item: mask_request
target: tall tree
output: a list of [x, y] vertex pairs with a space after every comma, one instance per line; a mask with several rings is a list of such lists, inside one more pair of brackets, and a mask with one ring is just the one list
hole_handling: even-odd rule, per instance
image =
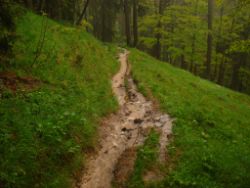
[[164, 7], [164, 0], [159, 0], [158, 5], [158, 21], [157, 25], [156, 38], [156, 43], [153, 48], [153, 52], [154, 56], [158, 59], [161, 59], [161, 55], [162, 49], [161, 43], [162, 33], [161, 35], [162, 23], [161, 18], [163, 13]]
[[218, 75], [217, 83], [222, 84], [223, 84], [224, 80], [225, 66], [224, 67], [225, 62], [225, 58], [224, 49], [221, 44], [220, 41], [222, 33], [222, 28], [224, 12], [224, 5], [223, 2], [220, 8], [220, 19], [218, 33], [217, 41], [216, 46], [216, 51], [217, 53], [221, 53], [222, 56], [220, 62], [219, 66]]
[[43, 10], [44, 4], [44, 0], [40, 0], [38, 4], [37, 11], [40, 12]]
[[[192, 49], [191, 56], [190, 69], [189, 67], [190, 72], [193, 72], [195, 62], [194, 62], [195, 60], [194, 59], [196, 51], [196, 32], [193, 32], [192, 37], [192, 43], [191, 47]], [[198, 8], [199, 0], [196, 0], [195, 2], [195, 6], [194, 15], [196, 18], [198, 14]], [[196, 22], [193, 26], [196, 31], [197, 26]]]
[[136, 47], [138, 42], [138, 0], [133, 0], [133, 26], [134, 42], [134, 47]]
[[85, 5], [84, 3], [84, 7], [79, 18], [77, 22], [77, 25], [80, 25], [83, 18], [85, 14], [90, 1], [91, 0], [86, 0]]
[[25, 6], [31, 9], [33, 8], [33, 1], [31, 0], [24, 0]]
[[205, 67], [206, 67], [205, 72], [205, 77], [209, 79], [210, 78], [211, 68], [212, 56], [213, 40], [213, 33], [212, 35], [213, 27], [213, 16], [214, 4], [214, 0], [208, 0], [208, 26], [207, 43], [207, 57]]
[[16, 14], [14, 10], [9, 4], [11, 1], [7, 1], [4, 3], [0, 3], [0, 60], [1, 64], [3, 61], [3, 57], [6, 56], [9, 51], [11, 51], [12, 46], [12, 42], [14, 38], [15, 24], [15, 19], [14, 21], [15, 14]]
[[126, 37], [127, 41], [127, 45], [130, 46], [131, 44], [131, 37], [130, 22], [130, 13], [129, 6], [129, 2], [128, 0], [124, 0], [124, 9], [125, 21]]

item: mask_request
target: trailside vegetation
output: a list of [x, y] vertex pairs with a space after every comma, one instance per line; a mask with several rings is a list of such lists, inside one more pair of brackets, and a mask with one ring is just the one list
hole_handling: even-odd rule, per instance
[[73, 179], [80, 178], [79, 174], [84, 166], [84, 159], [86, 151], [93, 149], [96, 141], [96, 129], [100, 118], [116, 109], [117, 105], [112, 93], [110, 80], [119, 67], [114, 55], [117, 50], [110, 45], [106, 46], [80, 28], [67, 27], [50, 20], [46, 15], [38, 16], [28, 11], [15, 22], [16, 28], [15, 34], [17, 38], [12, 45], [12, 55], [7, 63], [0, 63], [0, 164], [0, 187], [71, 187]]
[[170, 65], [155, 59], [137, 50], [131, 50], [130, 57], [130, 61], [132, 64], [133, 76], [138, 84], [139, 90], [147, 96], [156, 98], [159, 102], [161, 109], [169, 114], [176, 119], [173, 131], [173, 140], [171, 144], [168, 148], [168, 159], [165, 169], [162, 169], [166, 177], [155, 185], [148, 185], [148, 187], [161, 187], [184, 188], [188, 187], [197, 188], [219, 188], [223, 187], [232, 188], [247, 188], [250, 184], [250, 177], [248, 172], [250, 167], [250, 141], [249, 137], [250, 131], [250, 97], [246, 95], [235, 92], [194, 76], [188, 72], [175, 68]]

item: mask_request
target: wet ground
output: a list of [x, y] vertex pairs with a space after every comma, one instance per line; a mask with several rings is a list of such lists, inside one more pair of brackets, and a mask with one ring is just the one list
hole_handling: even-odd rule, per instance
[[131, 77], [128, 62], [128, 58], [129, 52], [125, 50], [119, 57], [119, 62], [121, 63], [121, 67], [118, 73], [112, 78], [112, 85], [113, 91], [117, 98], [120, 106], [120, 108], [118, 112], [105, 119], [100, 129], [100, 145], [99, 152], [91, 157], [87, 161], [87, 168], [83, 176], [82, 180], [77, 187], [86, 188], [111, 188], [111, 183], [114, 178], [118, 181], [125, 181], [128, 176], [133, 170], [134, 162], [136, 158], [136, 148], [143, 144], [149, 133], [152, 128], [156, 129], [161, 133], [159, 145], [160, 145], [159, 158], [160, 163], [166, 161], [166, 147], [168, 143], [172, 128], [172, 119], [166, 114], [164, 114], [154, 108], [153, 102], [147, 100], [142, 94], [138, 92], [135, 83]]

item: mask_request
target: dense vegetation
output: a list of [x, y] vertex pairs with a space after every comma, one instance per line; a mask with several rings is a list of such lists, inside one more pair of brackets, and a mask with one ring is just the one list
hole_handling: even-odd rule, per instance
[[167, 165], [168, 169], [164, 181], [160, 182], [156, 187], [169, 187], [218, 188], [222, 187], [233, 188], [248, 188], [250, 184], [249, 168], [250, 170], [250, 141], [249, 137], [250, 131], [250, 97], [224, 88], [220, 86], [194, 76], [182, 70], [174, 68], [170, 65], [159, 61], [143, 53], [133, 49], [129, 57], [132, 64], [133, 76], [138, 83], [139, 89], [146, 95], [153, 96], [158, 99], [162, 110], [167, 112], [176, 118], [174, 129], [173, 142], [168, 148], [170, 159]]
[[[12, 47], [12, 55], [7, 63], [0, 63], [0, 94], [0, 187], [69, 187], [71, 179], [77, 177], [83, 165], [85, 151], [94, 146], [98, 119], [116, 109], [117, 105], [112, 94], [110, 80], [113, 74], [117, 71], [118, 65], [114, 55], [115, 49], [110, 46], [105, 46], [80, 28], [65, 27], [43, 16], [37, 16], [29, 12], [25, 13], [16, 21], [16, 39]], [[39, 46], [41, 42], [41, 30], [46, 24], [46, 33], [41, 50]]]

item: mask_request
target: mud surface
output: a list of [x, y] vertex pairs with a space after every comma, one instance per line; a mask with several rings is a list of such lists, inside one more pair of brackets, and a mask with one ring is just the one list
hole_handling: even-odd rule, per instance
[[117, 98], [121, 109], [115, 114], [106, 119], [100, 131], [101, 138], [100, 139], [100, 148], [98, 153], [87, 160], [87, 168], [81, 182], [77, 187], [86, 188], [110, 188], [112, 180], [115, 178], [117, 182], [123, 182], [133, 170], [134, 162], [136, 158], [136, 148], [144, 143], [144, 141], [152, 128], [154, 128], [161, 131], [160, 143], [159, 160], [164, 162], [166, 151], [166, 146], [168, 142], [172, 127], [172, 120], [167, 114], [163, 114], [153, 108], [152, 102], [145, 99], [143, 95], [137, 91], [135, 84], [130, 76], [130, 72], [127, 60], [130, 52], [126, 51], [120, 54], [119, 59], [121, 67], [118, 73], [113, 77], [112, 82], [113, 91]]

